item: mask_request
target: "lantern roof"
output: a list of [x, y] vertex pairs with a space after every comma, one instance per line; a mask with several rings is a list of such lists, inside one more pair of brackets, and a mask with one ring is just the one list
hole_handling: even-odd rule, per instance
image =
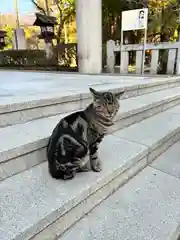
[[41, 26], [39, 27], [44, 26], [53, 26], [57, 24], [57, 22], [56, 17], [50, 16], [45, 15], [40, 13], [36, 13], [36, 19], [33, 25], [36, 26]]

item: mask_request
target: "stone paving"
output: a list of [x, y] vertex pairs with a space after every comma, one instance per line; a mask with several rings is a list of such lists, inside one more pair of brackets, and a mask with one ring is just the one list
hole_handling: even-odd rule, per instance
[[170, 76], [163, 77], [159, 77], [135, 76], [124, 76], [103, 74], [101, 75], [84, 75], [76, 73], [68, 73], [46, 72], [19, 71], [10, 71], [0, 70], [0, 105], [8, 105], [19, 102], [24, 102], [46, 98], [51, 98], [62, 97], [78, 93], [84, 93], [89, 92], [88, 88], [91, 86], [100, 88], [107, 84], [109, 88], [113, 87], [122, 88], [144, 83], [146, 84], [159, 81], [163, 81]]
[[130, 86], [136, 84], [142, 83], [142, 80], [147, 83], [153, 80], [146, 77], [116, 76], [100, 75], [89, 75], [71, 74], [67, 74], [47, 72], [31, 72], [25, 71], [27, 72], [19, 71], [0, 71], [0, 102], [9, 101], [9, 99], [23, 97], [33, 96], [38, 94], [41, 95], [47, 94], [45, 95], [70, 92], [78, 92], [86, 89], [87, 91], [88, 86], [93, 85], [115, 84], [119, 84], [123, 86]]

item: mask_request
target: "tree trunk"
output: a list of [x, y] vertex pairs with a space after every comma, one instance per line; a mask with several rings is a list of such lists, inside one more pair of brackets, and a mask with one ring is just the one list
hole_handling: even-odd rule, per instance
[[[163, 49], [159, 51], [159, 69], [158, 73], [161, 74], [166, 74], [167, 70], [167, 63], [168, 59], [167, 58], [168, 54], [168, 50], [164, 49]], [[168, 42], [169, 40], [169, 34], [167, 28], [166, 30], [164, 26], [161, 27], [160, 41], [163, 42]], [[164, 18], [164, 16], [165, 12], [163, 7], [162, 9], [162, 13], [161, 11], [162, 17], [163, 20]]]
[[60, 44], [60, 40], [62, 32], [62, 28], [59, 24], [57, 34], [57, 45]]

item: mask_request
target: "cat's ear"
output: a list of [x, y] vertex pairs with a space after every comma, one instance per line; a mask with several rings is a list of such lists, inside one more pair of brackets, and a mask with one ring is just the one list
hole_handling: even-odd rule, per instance
[[92, 88], [89, 88], [90, 91], [94, 99], [99, 99], [101, 97], [101, 93], [97, 91]]
[[118, 100], [119, 99], [124, 95], [124, 91], [116, 93], [115, 92], [115, 96]]

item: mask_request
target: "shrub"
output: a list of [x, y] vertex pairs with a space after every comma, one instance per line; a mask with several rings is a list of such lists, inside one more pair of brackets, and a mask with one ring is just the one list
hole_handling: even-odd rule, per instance
[[44, 50], [31, 50], [25, 49], [27, 50], [8, 50], [0, 52], [0, 65], [3, 67], [9, 66], [14, 67], [37, 66], [42, 66], [49, 65], [47, 66], [57, 65], [57, 59], [55, 55], [50, 61], [46, 59]]

